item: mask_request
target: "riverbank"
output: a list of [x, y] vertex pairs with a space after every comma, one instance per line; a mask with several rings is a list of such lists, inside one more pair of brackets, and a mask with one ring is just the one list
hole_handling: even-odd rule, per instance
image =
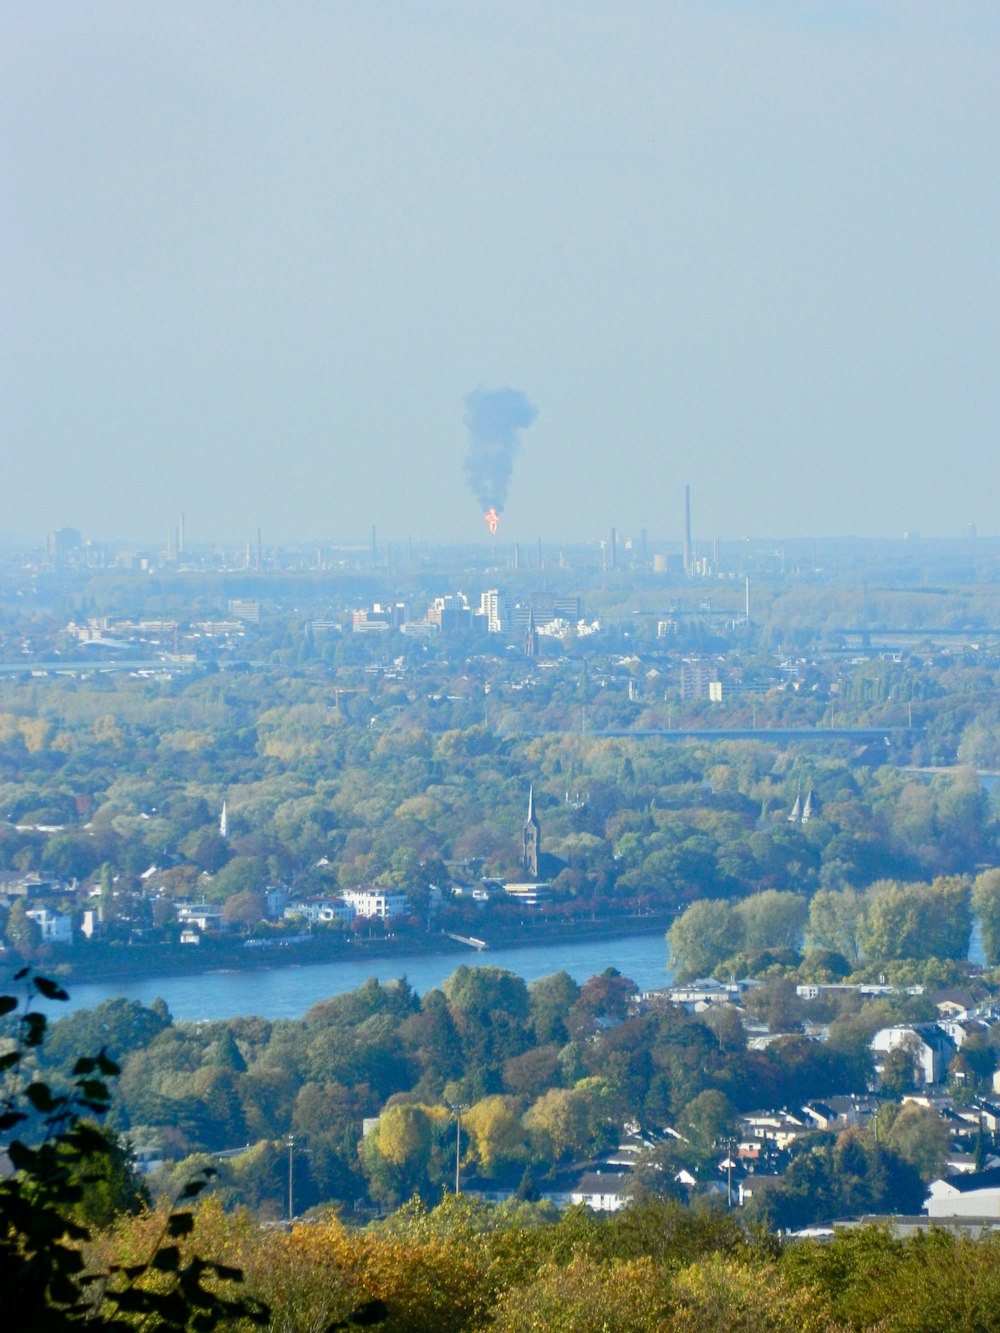
[[300, 942], [248, 948], [240, 941], [207, 937], [198, 945], [170, 946], [137, 944], [105, 946], [93, 943], [55, 954], [37, 964], [39, 971], [57, 976], [68, 984], [122, 982], [159, 978], [188, 977], [221, 972], [250, 972], [335, 963], [360, 963], [366, 960], [399, 960], [455, 955], [470, 963], [489, 965], [491, 951], [525, 949], [548, 943], [562, 945], [580, 941], [664, 934], [674, 918], [671, 913], [590, 918], [571, 922], [542, 919], [528, 923], [484, 925], [477, 928], [488, 945], [481, 951], [441, 933], [417, 935], [404, 934], [346, 938], [337, 934], [313, 934]]

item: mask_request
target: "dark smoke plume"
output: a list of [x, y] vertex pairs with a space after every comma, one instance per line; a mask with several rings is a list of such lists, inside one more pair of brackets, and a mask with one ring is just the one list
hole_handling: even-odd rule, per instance
[[465, 422], [468, 433], [468, 450], [464, 464], [467, 479], [484, 510], [492, 506], [500, 513], [506, 501], [514, 457], [521, 445], [520, 432], [534, 421], [538, 411], [521, 391], [506, 387], [493, 390], [478, 388], [465, 397]]

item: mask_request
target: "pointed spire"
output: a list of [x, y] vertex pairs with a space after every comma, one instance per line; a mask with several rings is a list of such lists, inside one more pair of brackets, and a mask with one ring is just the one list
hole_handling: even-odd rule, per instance
[[788, 822], [797, 823], [801, 821], [801, 800], [800, 795], [797, 795], [791, 812], [788, 817]]
[[540, 838], [541, 834], [540, 824], [534, 808], [533, 789], [533, 783], [529, 788], [529, 796], [527, 816], [523, 827], [523, 848], [522, 863], [525, 871], [533, 879], [537, 879], [539, 871]]
[[813, 798], [812, 789], [810, 789], [807, 794], [800, 821], [804, 824], [810, 820], [812, 813], [812, 808]]

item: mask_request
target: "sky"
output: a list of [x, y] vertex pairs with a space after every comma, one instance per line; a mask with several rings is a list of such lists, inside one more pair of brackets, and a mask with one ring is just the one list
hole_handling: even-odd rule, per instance
[[183, 511], [189, 541], [316, 541], [388, 539], [487, 541], [480, 503], [467, 481], [466, 399], [477, 391], [513, 389], [538, 411], [518, 435], [500, 539], [591, 540], [610, 532], [680, 538], [685, 484], [690, 484], [695, 538], [792, 536], [999, 533], [1000, 309], [1000, 9], [963, 0], [689, 0], [464, 0], [268, 0], [6, 0], [0, 11], [0, 452], [0, 538], [29, 538], [68, 525], [95, 539], [158, 540]]

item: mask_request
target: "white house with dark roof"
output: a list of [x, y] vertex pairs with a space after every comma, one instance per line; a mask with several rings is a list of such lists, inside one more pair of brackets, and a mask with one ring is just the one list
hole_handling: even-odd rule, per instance
[[936, 1024], [911, 1024], [894, 1026], [880, 1029], [872, 1039], [871, 1048], [877, 1055], [885, 1055], [898, 1048], [908, 1049], [912, 1054], [921, 1080], [925, 1085], [937, 1084], [944, 1081], [949, 1063], [957, 1048], [951, 1037]]
[[570, 1201], [574, 1204], [585, 1204], [595, 1211], [618, 1211], [628, 1205], [629, 1197], [624, 1188], [629, 1176], [621, 1173], [609, 1173], [595, 1171], [583, 1174], [570, 1191]]
[[988, 1218], [1000, 1218], [1000, 1167], [987, 1170], [960, 1174], [934, 1180], [929, 1187], [929, 1193], [924, 1205], [929, 1218], [965, 1217]]

